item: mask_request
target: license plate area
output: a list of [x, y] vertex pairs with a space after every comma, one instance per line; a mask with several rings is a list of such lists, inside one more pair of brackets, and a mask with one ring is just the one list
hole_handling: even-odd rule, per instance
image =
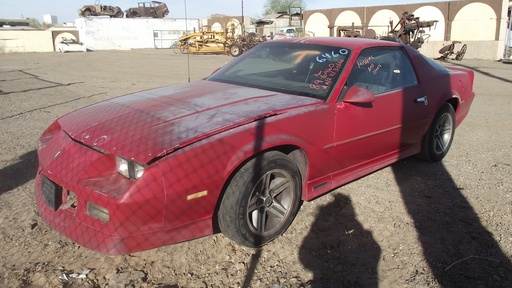
[[47, 176], [42, 175], [42, 192], [43, 198], [45, 202], [53, 211], [57, 211], [62, 204], [63, 192], [63, 188], [52, 181], [46, 177]]

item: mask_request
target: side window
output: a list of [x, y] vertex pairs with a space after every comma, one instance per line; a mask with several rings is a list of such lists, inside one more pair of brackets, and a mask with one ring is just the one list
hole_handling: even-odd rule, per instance
[[395, 61], [389, 86], [391, 90], [403, 88], [416, 85], [418, 84], [416, 76], [413, 68], [410, 62], [408, 57], [405, 55], [404, 51], [400, 49], [394, 52], [395, 57]]
[[359, 56], [351, 72], [347, 81], [347, 89], [354, 85], [368, 89], [376, 95], [397, 89], [415, 85], [417, 84], [417, 80], [410, 62], [404, 53], [401, 49], [387, 48], [372, 48], [363, 51]]

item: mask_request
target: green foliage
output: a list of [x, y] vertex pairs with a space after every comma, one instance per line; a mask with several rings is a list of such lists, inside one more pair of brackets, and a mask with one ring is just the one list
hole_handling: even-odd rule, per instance
[[279, 12], [284, 12], [289, 13], [291, 9], [292, 14], [293, 13], [297, 13], [299, 9], [297, 8], [300, 7], [303, 11], [306, 7], [306, 4], [304, 0], [267, 0], [267, 1], [264, 7], [264, 13], [265, 15], [278, 13]]
[[29, 27], [40, 29], [41, 27], [41, 25], [39, 21], [35, 18], [29, 18], [25, 19], [29, 22]]
[[35, 18], [28, 18], [24, 19], [27, 20], [29, 24], [29, 28], [30, 27], [38, 29], [40, 29], [44, 30], [52, 27], [55, 25], [49, 24], [38, 22], [40, 21]]

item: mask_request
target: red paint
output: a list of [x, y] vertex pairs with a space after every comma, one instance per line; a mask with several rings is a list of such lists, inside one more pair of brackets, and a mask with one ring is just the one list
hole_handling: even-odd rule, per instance
[[[292, 38], [278, 41], [283, 42], [304, 42], [343, 47], [351, 50], [351, 55], [343, 62], [347, 65], [338, 79], [329, 79], [334, 86], [328, 101], [205, 80], [131, 94], [91, 105], [59, 118], [43, 133], [38, 144], [39, 168], [35, 188], [37, 206], [44, 221], [67, 237], [83, 246], [103, 253], [118, 254], [145, 250], [212, 234], [215, 209], [225, 184], [240, 165], [259, 152], [285, 146], [301, 149], [306, 157], [307, 173], [303, 180], [303, 199], [310, 200], [331, 190], [401, 159], [420, 152], [419, 142], [438, 108], [451, 98], [457, 103], [456, 120], [459, 125], [468, 112], [474, 96], [472, 71], [459, 68], [450, 71], [433, 67], [415, 50], [397, 43], [364, 39], [322, 38]], [[415, 70], [418, 85], [377, 95], [373, 101], [338, 102], [338, 97], [353, 66], [367, 69], [365, 62], [356, 63], [357, 56], [365, 47], [403, 47]], [[72, 191], [78, 198], [76, 206], [52, 211], [42, 198], [41, 174], [63, 187], [65, 203], [67, 191]], [[139, 180], [129, 180], [116, 172], [115, 154], [147, 165], [144, 175]], [[87, 201], [110, 210], [110, 220], [106, 223], [88, 216], [86, 210]], [[314, 81], [333, 76], [330, 72], [341, 68], [337, 66], [315, 76]], [[186, 196], [207, 190], [206, 196], [188, 200]], [[417, 103], [413, 99], [428, 96], [428, 105]], [[233, 61], [243, 61], [245, 54]], [[377, 60], [366, 58], [367, 63]]]

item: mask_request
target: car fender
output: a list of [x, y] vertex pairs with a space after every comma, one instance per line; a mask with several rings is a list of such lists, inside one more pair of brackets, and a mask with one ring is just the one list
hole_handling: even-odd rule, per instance
[[433, 99], [428, 99], [430, 103], [429, 104], [433, 105], [434, 109], [434, 114], [440, 109], [443, 104], [449, 102], [453, 107], [455, 111], [457, 107], [460, 102], [460, 97], [456, 91], [452, 90], [451, 91], [443, 92], [441, 96], [436, 98], [435, 100]]
[[[265, 138], [262, 142], [255, 145], [251, 142], [247, 142], [234, 153], [227, 164], [224, 175], [229, 176], [236, 172], [237, 169], [245, 163], [259, 154], [267, 151], [276, 150], [281, 150], [286, 151], [298, 149], [302, 151], [305, 158], [307, 159], [307, 153], [305, 148], [307, 145], [300, 139], [291, 135], [283, 134], [277, 134]], [[304, 170], [300, 167], [301, 170]]]
[[[169, 175], [164, 176], [164, 189], [166, 193], [166, 213], [165, 227], [175, 227], [184, 223], [191, 223], [195, 221], [208, 221], [214, 214], [215, 208], [222, 198], [223, 191], [234, 173], [245, 163], [259, 153], [273, 149], [280, 149], [290, 144], [297, 147], [301, 145], [299, 140], [288, 135], [272, 135], [268, 137], [255, 148], [254, 143], [248, 140], [244, 142], [238, 142], [249, 133], [253, 133], [251, 129], [235, 130], [225, 132], [229, 134], [222, 133], [187, 146], [159, 160], [157, 164], [165, 171], [174, 171]], [[204, 156], [191, 159], [186, 157], [191, 154]], [[178, 210], [187, 211], [177, 215], [173, 212]], [[200, 213], [193, 207], [202, 207]], [[217, 146], [212, 146], [211, 143], [217, 143]], [[223, 173], [215, 173], [215, 171], [221, 172], [223, 168]], [[256, 124], [249, 128], [256, 128]]]

